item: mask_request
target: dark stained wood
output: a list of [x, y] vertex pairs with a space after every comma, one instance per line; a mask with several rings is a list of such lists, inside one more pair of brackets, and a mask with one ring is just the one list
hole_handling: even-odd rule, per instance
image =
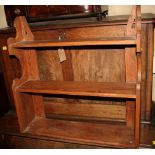
[[141, 133], [140, 146], [144, 147], [143, 148], [147, 147], [150, 148], [148, 147], [155, 148], [154, 144], [153, 146], [153, 142], [155, 139], [155, 127], [150, 124], [141, 124], [141, 130], [140, 135]]
[[86, 17], [93, 16], [93, 17], [98, 15], [98, 13], [101, 13], [101, 6], [99, 5], [87, 5], [87, 7], [84, 6], [86, 5], [5, 5], [4, 7], [6, 15], [6, 19], [9, 26], [13, 26], [13, 22], [16, 16], [21, 16], [21, 15], [26, 17], [29, 22], [45, 21], [52, 20], [60, 19], [73, 18]]
[[85, 145], [81, 144], [71, 143], [56, 141], [49, 140], [36, 138], [27, 137], [11, 135], [3, 135], [4, 139], [2, 145], [1, 144], [0, 148], [11, 149], [103, 149], [104, 147], [89, 145]]
[[37, 93], [46, 94], [57, 94], [70, 95], [87, 96], [106, 97], [126, 98], [135, 98], [135, 84], [133, 83], [104, 83], [86, 82], [81, 82], [75, 81], [77, 82], [67, 81], [29, 81], [20, 86], [16, 89], [17, 92], [32, 93], [39, 94]]
[[6, 89], [7, 89], [5, 85], [3, 71], [2, 64], [3, 62], [2, 55], [0, 52], [0, 117], [4, 115], [5, 113], [9, 111], [10, 106], [9, 103], [9, 99]]
[[9, 57], [9, 53], [6, 44], [7, 46], [7, 38], [11, 36], [13, 34], [8, 34], [10, 35], [6, 34], [4, 37], [1, 33], [0, 36], [2, 38], [4, 38], [0, 40], [0, 43], [1, 47], [6, 47], [6, 50], [1, 49], [1, 53], [0, 56], [1, 60], [0, 61], [2, 68], [3, 75], [4, 77], [4, 81], [6, 88], [9, 100], [9, 102], [5, 104], [8, 104], [8, 108], [9, 107], [14, 109], [15, 108], [14, 106], [14, 102], [12, 90], [12, 83], [15, 76], [14, 76], [16, 69], [15, 70], [14, 65], [11, 64]]
[[0, 72], [0, 117], [4, 115], [5, 113], [9, 111], [9, 102], [8, 95], [7, 94], [5, 85], [3, 77], [2, 72]]
[[17, 6], [14, 5], [10, 6], [12, 5], [8, 6], [10, 5], [6, 5], [4, 6], [6, 17], [7, 23], [9, 26], [13, 26], [13, 22], [12, 22], [15, 18], [17, 16], [21, 16], [21, 15], [25, 16], [26, 14], [26, 7], [23, 5], [15, 5]]
[[74, 143], [70, 143], [49, 138], [45, 137], [38, 137], [28, 134], [23, 134], [19, 132], [19, 127], [17, 118], [16, 114], [12, 111], [8, 112], [3, 118], [0, 118], [0, 148], [4, 149], [23, 149], [21, 148], [30, 149], [36, 149], [34, 148], [41, 149], [47, 149], [56, 148], [60, 149], [67, 148], [84, 148], [82, 149], [88, 148], [92, 149], [93, 148], [104, 148], [102, 147], [90, 145], [85, 145]]
[[50, 14], [50, 16], [54, 15], [52, 16], [57, 15], [62, 15], [69, 14], [69, 11], [67, 5], [57, 5], [59, 6], [51, 5], [41, 5], [37, 6], [33, 5], [31, 5], [27, 7], [28, 14], [29, 18], [35, 18], [39, 17], [37, 18], [43, 17], [41, 18], [45, 17], [44, 18], [49, 16]]
[[154, 47], [154, 26], [152, 25], [148, 25], [148, 32], [149, 36], [148, 41], [148, 56], [147, 61], [148, 59], [147, 72], [147, 85], [146, 90], [148, 93], [146, 97], [146, 120], [149, 120], [151, 118], [151, 114], [152, 100], [152, 81], [153, 83], [152, 79], [153, 81], [152, 77], [153, 67], [153, 63]]

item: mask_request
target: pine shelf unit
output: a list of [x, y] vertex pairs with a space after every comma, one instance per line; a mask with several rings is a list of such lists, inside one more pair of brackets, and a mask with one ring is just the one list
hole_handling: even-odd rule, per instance
[[[107, 146], [131, 148], [139, 148], [140, 112], [140, 93], [141, 71], [141, 59], [140, 55], [141, 51], [141, 23], [140, 6], [133, 6], [131, 15], [128, 20], [126, 37], [111, 37], [95, 39], [77, 40], [42, 40], [44, 41], [35, 40], [31, 31], [26, 21], [25, 17], [21, 16], [16, 18], [14, 24], [16, 28], [16, 38], [9, 38], [8, 41], [9, 53], [16, 56], [20, 61], [23, 73], [20, 79], [14, 80], [13, 86], [12, 86], [19, 123], [21, 132], [54, 138], [61, 140], [94, 145]], [[37, 64], [36, 48], [75, 46], [96, 46], [99, 45], [117, 46], [118, 45], [125, 46], [126, 60], [127, 60], [126, 65], [130, 63], [131, 58], [136, 56], [135, 67], [137, 74], [137, 79], [133, 82], [127, 82], [121, 83], [117, 82], [107, 83], [100, 82], [58, 81], [44, 81], [40, 80], [38, 67]], [[110, 98], [118, 98], [129, 99], [129, 103], [132, 100], [131, 104], [135, 104], [136, 109], [135, 112], [135, 121], [133, 129], [125, 124], [95, 123], [74, 121], [53, 119], [46, 118], [45, 114], [42, 95], [46, 94], [66, 95], [81, 96], [103, 97]]]

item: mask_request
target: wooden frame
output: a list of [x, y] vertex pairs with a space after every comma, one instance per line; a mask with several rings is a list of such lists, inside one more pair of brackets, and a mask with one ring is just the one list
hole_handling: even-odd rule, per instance
[[[19, 79], [15, 79], [12, 86], [19, 123], [21, 132], [57, 138], [63, 141], [71, 141], [79, 143], [90, 144], [104, 146], [108, 146], [132, 148], [138, 148], [139, 144], [140, 136], [140, 97], [141, 69], [141, 21], [140, 6], [133, 6], [131, 15], [128, 21], [126, 36], [122, 37], [106, 38], [85, 40], [55, 41], [51, 40], [43, 41], [35, 41], [32, 33], [26, 21], [25, 17], [17, 17], [15, 20], [16, 33], [16, 38], [9, 38], [8, 41], [9, 53], [16, 56], [20, 61], [22, 68], [22, 77]], [[87, 46], [104, 45], [119, 45], [126, 46], [125, 53], [126, 83], [111, 83], [89, 82], [79, 82], [71, 81], [67, 82], [53, 81], [40, 81], [36, 52], [35, 48], [44, 47], [80, 46]], [[124, 98], [130, 100], [126, 102], [127, 110], [135, 106], [135, 112], [127, 114], [127, 125], [117, 124], [111, 124], [107, 125], [95, 123], [84, 122], [68, 121], [53, 119], [47, 119], [45, 116], [42, 94], [52, 94], [82, 96], [91, 96], [115, 98]], [[111, 131], [112, 135], [108, 137], [107, 134]], [[115, 141], [110, 142], [115, 136]], [[127, 139], [123, 140], [125, 135]], [[124, 131], [123, 133], [119, 131]]]

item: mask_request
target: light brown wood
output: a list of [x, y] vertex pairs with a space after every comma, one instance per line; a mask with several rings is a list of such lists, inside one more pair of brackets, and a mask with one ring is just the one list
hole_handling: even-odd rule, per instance
[[[73, 81], [74, 79], [73, 68], [72, 67], [71, 56], [72, 58], [71, 51], [69, 50], [65, 50], [66, 60], [65, 61], [61, 63], [62, 68], [63, 76], [64, 81]], [[67, 71], [66, 69], [67, 67]]]
[[[39, 50], [39, 52], [37, 52], [37, 56], [38, 66], [40, 73], [39, 71], [40, 76], [40, 80], [63, 80], [62, 63], [60, 63], [57, 50]], [[67, 62], [62, 62], [65, 63]]]
[[[34, 40], [34, 37], [24, 17], [17, 17], [15, 21], [17, 35], [15, 39], [9, 39], [8, 43], [9, 45], [10, 54], [17, 56], [20, 61], [22, 68], [22, 75], [20, 79], [14, 81], [13, 88], [19, 122], [21, 131], [24, 132], [34, 134], [41, 136], [53, 137], [69, 141], [76, 141], [79, 143], [85, 143], [99, 145], [108, 145], [120, 147], [134, 147], [138, 148], [139, 144], [140, 110], [140, 98], [141, 68], [141, 59], [140, 55], [141, 51], [141, 31], [140, 6], [134, 6], [127, 25], [127, 32], [125, 35], [118, 37], [113, 36], [102, 38], [73, 39], [49, 40]], [[49, 48], [53, 47], [76, 46], [73, 50], [77, 48], [82, 49], [88, 46], [92, 48], [95, 46], [98, 48], [103, 47], [103, 45], [112, 45], [107, 47], [119, 49], [121, 47], [126, 49], [120, 51], [125, 51], [125, 64], [126, 71], [121, 70], [126, 73], [125, 78], [117, 78], [112, 82], [106, 83], [107, 79], [105, 80], [101, 79], [101, 83], [99, 79], [95, 80], [95, 77], [103, 77], [99, 75], [90, 76], [86, 79], [82, 77], [79, 81], [74, 80], [76, 73], [74, 72], [76, 63], [73, 63], [74, 59], [73, 58], [74, 54], [68, 55], [69, 51], [65, 52], [68, 60], [63, 63], [54, 60], [51, 62], [58, 62], [54, 69], [62, 69], [56, 74], [61, 76], [60, 77], [56, 76], [55, 79], [59, 78], [61, 80], [50, 80], [46, 81], [40, 80], [37, 62], [37, 54], [35, 48], [39, 51], [42, 47], [48, 50], [52, 49], [53, 54], [56, 48]], [[76, 103], [76, 96], [108, 98], [110, 99], [115, 98], [115, 100], [122, 98], [128, 100], [127, 105], [127, 124], [124, 124], [120, 129], [120, 123], [111, 125], [106, 124], [82, 122], [78, 121], [65, 121], [54, 119], [47, 119], [44, 110], [42, 95], [46, 97], [47, 93], [49, 95], [55, 95], [74, 96], [75, 100], [63, 99], [65, 101], [71, 101], [70, 103]], [[88, 57], [88, 62], [83, 64], [91, 63], [92, 56], [89, 52]], [[95, 70], [94, 74], [98, 73], [98, 69]], [[58, 59], [55, 52], [55, 58]], [[71, 49], [74, 47], [69, 47], [69, 50]], [[126, 135], [127, 139], [123, 139]], [[97, 56], [95, 61], [98, 61]], [[54, 79], [52, 74], [51, 79]], [[107, 64], [110, 65], [109, 60]], [[114, 77], [115, 74], [111, 73]], [[97, 51], [95, 51], [96, 56]], [[122, 57], [123, 52], [121, 54]], [[69, 69], [69, 71], [65, 70]], [[132, 123], [132, 125], [128, 124]], [[120, 46], [113, 46], [118, 45]]]
[[[75, 81], [82, 81], [101, 82], [117, 82], [121, 83], [121, 82], [125, 83], [125, 77], [124, 58], [124, 49], [119, 47], [116, 50], [115, 48], [111, 49], [110, 47], [106, 48], [105, 46], [101, 47], [96, 47], [96, 46], [92, 48], [91, 47], [87, 48], [82, 47], [72, 48], [70, 52], [71, 52], [72, 58], [71, 62], [72, 62], [74, 78]], [[105, 99], [101, 104], [109, 105], [110, 104], [116, 105], [125, 104], [124, 101], [118, 100], [107, 100]], [[78, 102], [87, 103], [98, 103], [98, 100], [93, 100], [90, 102], [80, 99], [79, 100], [78, 98]], [[111, 111], [112, 116], [113, 115], [113, 111]], [[112, 34], [115, 35], [115, 34], [116, 33]], [[126, 112], [126, 111], [127, 110], [123, 111]]]
[[[63, 32], [67, 34], [65, 34], [65, 39], [81, 39], [103, 37], [123, 36], [126, 32], [126, 28], [127, 16], [115, 16], [115, 22], [112, 22], [114, 18], [106, 18], [102, 21], [98, 22], [94, 20], [92, 22], [94, 23], [86, 23], [87, 18], [81, 22], [78, 20], [73, 20], [70, 25], [66, 24], [67, 21], [56, 21], [48, 22], [44, 23], [31, 24], [31, 29], [33, 33], [36, 40], [49, 40], [58, 39], [59, 32]], [[112, 49], [106, 50], [103, 45], [102, 53], [98, 52], [99, 48], [93, 50], [97, 53], [89, 51], [91, 48], [87, 50], [90, 53], [91, 57], [89, 56], [91, 63], [87, 63], [87, 60], [84, 65], [85, 67], [79, 69], [78, 74], [76, 66], [74, 66], [74, 73], [77, 73], [74, 79], [80, 77], [83, 70], [88, 73], [89, 73], [87, 79], [92, 81], [92, 79], [103, 82], [112, 82], [125, 81], [124, 64], [124, 49]], [[150, 14], [146, 14], [149, 18], [146, 19], [146, 15], [142, 14], [143, 19], [142, 24], [143, 28], [142, 29], [142, 44], [143, 52], [141, 53], [142, 57], [142, 72], [141, 101], [142, 99], [141, 106], [141, 119], [144, 120], [150, 121], [151, 111], [151, 107], [152, 103], [150, 95], [152, 91], [151, 89], [146, 90], [147, 85], [149, 85], [148, 81], [152, 77], [152, 73], [147, 70], [151, 70], [147, 67], [153, 59], [148, 60], [150, 50], [154, 51], [150, 47], [152, 41], [150, 36], [153, 35], [152, 31], [153, 23], [152, 16], [154, 19], [154, 16]], [[50, 80], [53, 74], [54, 78], [56, 74], [58, 79], [59, 76], [63, 81], [63, 75], [57, 75], [61, 70], [61, 68], [54, 69], [53, 67], [56, 62], [52, 62], [51, 58], [55, 59], [49, 51], [45, 50], [42, 53], [40, 49], [37, 53], [37, 57], [40, 56], [40, 60], [37, 65], [42, 66], [39, 70], [41, 78], [44, 77], [43, 81], [44, 80]], [[19, 78], [21, 74], [18, 74], [20, 70], [19, 63], [15, 58], [11, 56], [11, 59], [8, 59], [8, 52], [4, 51], [2, 54], [4, 60], [2, 64], [5, 69], [3, 71], [7, 85], [7, 81], [10, 81], [10, 86], [12, 86], [12, 79]], [[14, 32], [13, 28], [9, 28], [0, 30], [1, 41], [0, 41], [1, 47], [6, 45], [6, 39], [9, 37], [14, 36], [15, 32]], [[72, 59], [72, 65], [75, 60], [77, 60], [78, 52], [81, 52], [81, 56], [83, 52], [80, 48], [79, 51], [76, 51], [76, 57], [73, 57], [73, 50], [70, 51]], [[87, 53], [82, 57], [80, 61], [83, 61], [87, 58]], [[100, 60], [100, 61], [96, 61], [97, 66], [93, 68], [89, 67], [95, 65], [95, 59]], [[11, 60], [11, 65], [12, 69], [8, 67]], [[88, 64], [89, 70], [85, 69], [87, 64]], [[47, 62], [51, 62], [46, 66], [43, 64], [47, 64]], [[110, 70], [105, 69], [110, 66]], [[79, 62], [80, 66], [82, 67], [81, 62]], [[47, 69], [45, 73], [43, 69]], [[107, 104], [105, 100], [103, 104]], [[113, 104], [117, 103], [113, 100]], [[118, 52], [111, 52], [115, 50]], [[67, 71], [67, 68], [63, 73]], [[11, 71], [13, 76], [11, 77]], [[3, 65], [7, 64], [6, 67]], [[150, 73], [150, 78], [148, 77]], [[84, 79], [86, 77], [83, 75]], [[53, 22], [56, 23], [53, 25]], [[81, 81], [83, 80], [81, 77]], [[102, 61], [103, 63], [99, 62]]]
[[[132, 148], [133, 147], [134, 147], [133, 143], [134, 143], [133, 135], [133, 131], [129, 128], [122, 124], [118, 125], [93, 123], [95, 124], [84, 122], [68, 121], [53, 119], [48, 119], [36, 118], [25, 131], [27, 133], [37, 133], [35, 134], [40, 135], [49, 136], [55, 138], [62, 139], [65, 141], [72, 142], [76, 142], [84, 144], [91, 144], [101, 146], [105, 146], [110, 145], [112, 146], [123, 147], [123, 146]], [[115, 141], [113, 138], [114, 134], [115, 136]], [[108, 134], [111, 133], [113, 134]]]
[[90, 99], [89, 102], [85, 103], [80, 103], [78, 99], [78, 101], [72, 101], [72, 102], [68, 100], [63, 102], [64, 101], [59, 102], [57, 101], [47, 100], [48, 99], [44, 100], [44, 104], [45, 108], [46, 116], [49, 117], [57, 116], [58, 118], [59, 114], [61, 118], [65, 118], [63, 117], [70, 119], [72, 118], [73, 120], [77, 118], [78, 119], [85, 120], [89, 119], [90, 120], [108, 120], [115, 121], [119, 120], [126, 121], [126, 107], [124, 103], [124, 105], [120, 104], [112, 105], [114, 104], [104, 104], [104, 100], [102, 101], [101, 99], [100, 103], [93, 103], [92, 99], [91, 101]]
[[[33, 149], [36, 148], [40, 149], [45, 148], [43, 149], [59, 148], [59, 149], [66, 148], [78, 148], [76, 149], [81, 148], [85, 149], [88, 148], [92, 149], [96, 147], [92, 145], [84, 145], [75, 143], [69, 143], [66, 141], [65, 143], [62, 139], [61, 141], [53, 138], [47, 137], [38, 136], [30, 134], [24, 134], [19, 132], [19, 127], [17, 117], [15, 113], [16, 112], [11, 111], [10, 112], [0, 119], [0, 131], [2, 139], [2, 143], [1, 148], [5, 149], [4, 148], [4, 146], [8, 149], [13, 148], [20, 149], [18, 148], [23, 148], [27, 149], [29, 148]], [[149, 124], [141, 124], [141, 138], [140, 147], [143, 148], [152, 148], [153, 150], [152, 142], [155, 138], [155, 132], [154, 127]], [[104, 147], [95, 146], [98, 148], [102, 148], [103, 149]], [[115, 149], [118, 146], [114, 146]], [[110, 146], [106, 147], [104, 148], [110, 148], [108, 147]]]
[[142, 50], [141, 43], [142, 42], [141, 37], [141, 27], [142, 29], [141, 24], [141, 7], [139, 6], [137, 6], [137, 20], [136, 22], [137, 26], [136, 24], [137, 34], [137, 44], [136, 48], [137, 60], [137, 78], [136, 95], [136, 112], [135, 116], [136, 114], [135, 121], [135, 145], [138, 149], [139, 146], [140, 140], [140, 117], [141, 101], [141, 76], [142, 72], [141, 65], [142, 65], [141, 58], [141, 54]]
[[32, 95], [32, 99], [34, 103], [34, 109], [35, 117], [45, 117], [44, 105], [41, 103], [43, 103], [43, 99], [42, 96], [38, 96]]
[[[136, 58], [136, 49], [132, 47], [129, 47], [125, 48], [125, 60], [126, 76], [126, 82], [136, 82], [137, 71]], [[137, 10], [136, 6], [133, 6], [132, 9], [131, 14], [128, 21], [126, 34], [127, 36], [130, 35], [136, 35], [136, 27], [134, 22], [135, 22], [137, 17], [137, 13], [136, 9]], [[131, 127], [132, 128], [134, 128], [135, 112], [135, 105], [134, 107], [135, 101], [127, 101], [127, 125]]]
[[[141, 78], [141, 54], [140, 54], [142, 49], [141, 46], [141, 15], [140, 6], [137, 6], [133, 7], [133, 19], [131, 16], [131, 20], [135, 21], [135, 23], [134, 25], [130, 23], [130, 19], [128, 25], [131, 26], [131, 29], [127, 29], [127, 34], [132, 35], [135, 33], [135, 34], [137, 37], [136, 52], [135, 54], [134, 50], [135, 49], [130, 49], [133, 50], [132, 54], [129, 55], [129, 49], [127, 49], [128, 62], [130, 59], [131, 61], [131, 62], [127, 64], [132, 65], [134, 65], [129, 67], [134, 68], [134, 66], [135, 66], [134, 75], [137, 75], [135, 76], [131, 76], [132, 74], [130, 73], [134, 71], [130, 69], [128, 69], [128, 72], [131, 74], [126, 74], [130, 76], [128, 78], [127, 76], [127, 81], [130, 82], [137, 81], [136, 92], [136, 109], [134, 114], [135, 116], [135, 125], [132, 127], [135, 127], [135, 145], [137, 149], [139, 147], [140, 137], [140, 103], [141, 105], [140, 99], [141, 93], [140, 95], [141, 88], [140, 90]], [[131, 119], [131, 123], [134, 124], [134, 119]], [[137, 55], [137, 60], [135, 55], [136, 53]], [[137, 61], [137, 63], [136, 63], [132, 61]], [[128, 104], [133, 104], [129, 102]], [[130, 116], [132, 116], [131, 113]], [[133, 126], [130, 124], [129, 124], [129, 125]], [[131, 58], [132, 56], [132, 60]], [[136, 65], [137, 64], [137, 66]]]
[[57, 94], [70, 95], [87, 96], [106, 97], [127, 98], [134, 98], [136, 97], [135, 90], [135, 84], [133, 83], [109, 83], [81, 82], [75, 81], [77, 82], [67, 81], [29, 81], [25, 83], [17, 88], [16, 87], [17, 92], [31, 93], [38, 94], [38, 93], [45, 94]]
[[[19, 60], [21, 64], [22, 71], [22, 75], [19, 79], [15, 79], [12, 86], [14, 97], [16, 109], [18, 116], [20, 128], [21, 133], [22, 132], [34, 118], [36, 115], [39, 116], [44, 116], [44, 109], [43, 109], [41, 96], [37, 96], [33, 97], [32, 95], [26, 94], [17, 93], [16, 88], [17, 87], [24, 83], [27, 79], [39, 80], [39, 73], [36, 58], [36, 54], [34, 50], [28, 50], [21, 52], [20, 50], [16, 50], [9, 46], [8, 45], [10, 55], [15, 55]], [[26, 22], [25, 18], [19, 17], [19, 18], [15, 20], [15, 27], [20, 31], [17, 31], [16, 38], [9, 38], [8, 40], [8, 44], [11, 44], [16, 42], [20, 40], [31, 40], [33, 39], [33, 35], [30, 30], [27, 24], [25, 24]], [[38, 107], [35, 106], [38, 105]], [[41, 107], [41, 111], [40, 109]]]
[[92, 39], [82, 40], [75, 40], [71, 41], [71, 40], [60, 41], [50, 40], [34, 41], [22, 41], [17, 43], [11, 44], [12, 48], [27, 48], [44, 47], [54, 47], [75, 46], [83, 46], [104, 45], [134, 45], [136, 44], [136, 40], [134, 36], [130, 36], [126, 37], [113, 37], [101, 38], [93, 40]]

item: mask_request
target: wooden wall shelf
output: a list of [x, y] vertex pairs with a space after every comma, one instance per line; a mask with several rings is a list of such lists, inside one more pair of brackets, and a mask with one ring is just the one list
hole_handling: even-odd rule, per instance
[[[105, 146], [109, 145], [110, 146], [130, 148], [138, 148], [140, 139], [140, 112], [141, 70], [141, 19], [140, 6], [133, 6], [132, 12], [127, 24], [125, 36], [115, 37], [116, 36], [108, 37], [102, 37], [99, 39], [76, 39], [46, 40], [35, 40], [33, 35], [26, 21], [25, 17], [22, 16], [15, 19], [16, 34], [16, 38], [8, 38], [9, 55], [14, 55], [20, 60], [22, 71], [22, 75], [19, 79], [15, 79], [12, 86], [19, 123], [21, 132], [42, 136], [53, 137], [67, 141], [75, 141], [81, 143]], [[39, 73], [37, 54], [38, 48], [42, 47], [47, 48], [45, 47], [84, 46], [89, 46], [91, 47], [97, 45], [107, 45], [111, 46], [116, 45], [123, 46], [125, 53], [124, 51], [125, 82], [108, 82], [86, 81], [87, 80], [80, 81], [71, 79], [71, 73], [69, 79], [57, 80], [51, 80], [45, 81], [41, 80]], [[118, 123], [119, 124], [94, 123], [75, 121], [52, 119], [47, 118], [45, 113], [43, 97], [43, 94], [51, 94], [64, 95], [92, 97], [116, 98], [127, 99], [125, 103], [127, 110], [126, 123], [122, 124]], [[128, 106], [132, 106], [135, 108], [134, 113], [128, 114]], [[132, 122], [128, 121], [129, 115], [133, 117]], [[68, 66], [72, 64], [68, 62]], [[68, 70], [72, 68], [71, 65]], [[111, 65], [108, 69], [110, 69]]]

